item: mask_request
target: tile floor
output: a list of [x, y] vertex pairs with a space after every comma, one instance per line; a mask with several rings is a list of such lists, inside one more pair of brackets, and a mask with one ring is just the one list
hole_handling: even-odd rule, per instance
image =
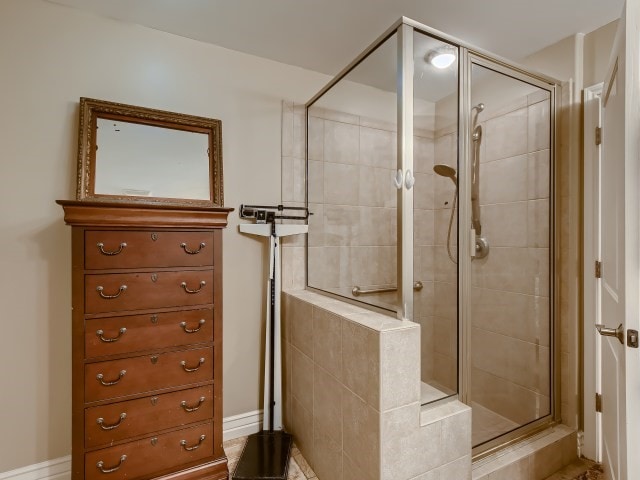
[[[287, 480], [319, 480], [304, 458], [294, 443], [292, 448]], [[228, 459], [228, 466], [231, 478], [241, 454], [247, 437], [241, 437], [223, 443], [223, 447]]]

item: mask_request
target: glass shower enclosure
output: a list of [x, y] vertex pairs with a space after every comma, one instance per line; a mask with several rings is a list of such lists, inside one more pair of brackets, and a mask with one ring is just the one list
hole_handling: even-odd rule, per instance
[[472, 438], [475, 455], [482, 455], [515, 438], [552, 423], [557, 415], [554, 303], [554, 142], [557, 81], [524, 69], [411, 20], [402, 18], [307, 103], [307, 202], [311, 213], [307, 249], [307, 288], [421, 324], [421, 375], [423, 404], [455, 396], [473, 408]]

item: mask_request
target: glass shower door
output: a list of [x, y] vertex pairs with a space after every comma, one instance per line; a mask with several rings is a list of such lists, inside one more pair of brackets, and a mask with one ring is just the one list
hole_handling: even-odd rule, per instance
[[471, 70], [470, 154], [471, 174], [471, 218], [476, 237], [476, 257], [471, 261], [470, 336], [467, 362], [470, 377], [468, 401], [473, 410], [473, 447], [486, 446], [499, 436], [552, 414], [552, 347], [553, 343], [551, 310], [552, 288], [550, 273], [552, 238], [552, 205], [551, 201], [552, 169], [551, 147], [552, 143], [551, 92], [521, 78], [504, 74], [490, 65], [473, 63]]

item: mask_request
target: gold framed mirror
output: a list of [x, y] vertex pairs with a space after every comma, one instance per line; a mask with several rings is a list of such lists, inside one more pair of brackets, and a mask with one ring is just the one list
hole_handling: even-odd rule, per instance
[[80, 101], [77, 200], [204, 206], [224, 206], [223, 181], [221, 120], [212, 119], [82, 97]]

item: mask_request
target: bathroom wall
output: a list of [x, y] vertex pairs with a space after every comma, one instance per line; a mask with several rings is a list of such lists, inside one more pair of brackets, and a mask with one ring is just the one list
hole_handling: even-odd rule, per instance
[[[71, 422], [70, 228], [64, 225], [62, 209], [54, 201], [75, 198], [76, 159], [79, 97], [84, 96], [222, 119], [225, 205], [236, 208], [242, 203], [279, 203], [281, 190], [281, 98], [304, 101], [329, 80], [326, 76], [154, 30], [99, 17], [39, 0], [3, 0], [0, 4], [0, 62], [2, 66], [0, 168], [0, 231], [3, 237], [0, 252], [0, 304], [3, 310], [3, 332], [0, 338], [0, 426], [0, 473], [70, 454]], [[223, 416], [250, 416], [261, 408], [261, 366], [265, 243], [237, 233], [237, 211], [230, 214], [230, 225], [224, 233], [224, 407]]]

